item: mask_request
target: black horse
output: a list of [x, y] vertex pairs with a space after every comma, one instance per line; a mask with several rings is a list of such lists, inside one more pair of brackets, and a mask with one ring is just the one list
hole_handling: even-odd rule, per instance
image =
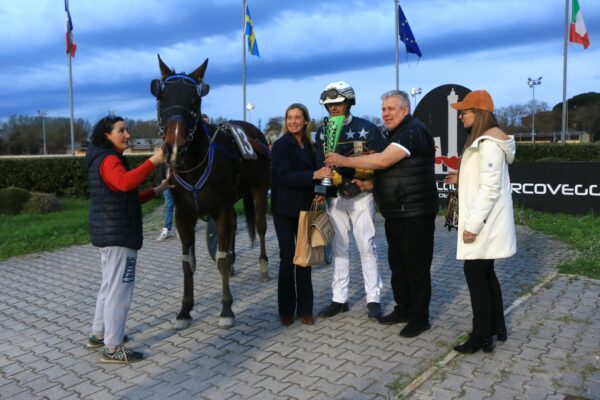
[[216, 222], [217, 249], [215, 257], [223, 284], [222, 309], [219, 320], [219, 326], [228, 327], [234, 325], [233, 300], [228, 279], [233, 269], [236, 219], [234, 205], [238, 200], [243, 199], [244, 209], [250, 239], [253, 244], [257, 230], [260, 238], [260, 280], [268, 280], [268, 264], [265, 245], [267, 198], [269, 182], [270, 155], [265, 137], [254, 125], [241, 121], [231, 121], [218, 127], [204, 122], [201, 117], [201, 99], [208, 93], [209, 87], [203, 80], [208, 59], [191, 74], [177, 73], [166, 65], [158, 56], [161, 78], [151, 82], [151, 92], [157, 99], [158, 126], [164, 142], [165, 160], [172, 172], [171, 181], [175, 186], [173, 193], [177, 229], [182, 243], [182, 264], [184, 279], [184, 289], [182, 306], [174, 325], [175, 329], [186, 329], [191, 323], [190, 312], [194, 305], [193, 276], [196, 268], [195, 251], [195, 226], [198, 218], [211, 218]]

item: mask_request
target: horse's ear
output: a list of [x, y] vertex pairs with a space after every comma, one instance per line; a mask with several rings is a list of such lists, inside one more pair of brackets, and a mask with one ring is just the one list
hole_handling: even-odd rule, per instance
[[194, 72], [190, 73], [189, 76], [196, 80], [198, 82], [203, 82], [203, 78], [207, 67], [208, 61], [208, 57], [201, 66], [197, 68]]
[[158, 56], [159, 66], [161, 73], [162, 79], [163, 81], [168, 77], [174, 74], [174, 71], [165, 64], [162, 60], [159, 54]]

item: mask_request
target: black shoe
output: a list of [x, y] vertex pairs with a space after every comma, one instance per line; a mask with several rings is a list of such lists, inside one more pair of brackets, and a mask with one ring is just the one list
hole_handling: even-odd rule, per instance
[[400, 336], [407, 338], [412, 338], [418, 336], [422, 333], [430, 329], [431, 325], [427, 322], [410, 322], [400, 331]]
[[323, 317], [325, 318], [334, 316], [338, 314], [338, 313], [345, 312], [349, 310], [349, 304], [348, 302], [344, 303], [339, 303], [331, 301], [333, 302], [328, 306], [319, 311], [318, 315], [319, 317]]
[[376, 302], [370, 302], [367, 304], [368, 312], [368, 317], [373, 319], [377, 319], [381, 317], [382, 316], [382, 312], [380, 303]]
[[383, 316], [378, 318], [378, 322], [383, 325], [391, 325], [395, 324], [408, 322], [408, 316], [404, 313], [398, 312], [395, 310], [388, 314], [389, 315]]
[[455, 351], [465, 354], [472, 354], [476, 352], [480, 349], [487, 353], [493, 352], [495, 346], [491, 336], [476, 336], [470, 335], [468, 339], [463, 343], [454, 347]]
[[500, 341], [505, 342], [507, 339], [507, 333], [506, 329], [502, 329], [504, 330], [499, 330], [497, 333], [497, 340]]
[[[91, 349], [95, 348], [102, 347], [104, 346], [104, 342], [103, 338], [99, 338], [95, 335], [90, 335], [87, 342], [85, 346], [87, 349]], [[128, 342], [129, 339], [127, 335], [124, 335], [123, 342], [124, 343]]]

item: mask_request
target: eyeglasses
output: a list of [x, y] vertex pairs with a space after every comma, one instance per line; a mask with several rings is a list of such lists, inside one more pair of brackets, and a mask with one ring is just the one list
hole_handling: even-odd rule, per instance
[[468, 109], [464, 110], [459, 111], [459, 115], [464, 115], [473, 113], [475, 111]]

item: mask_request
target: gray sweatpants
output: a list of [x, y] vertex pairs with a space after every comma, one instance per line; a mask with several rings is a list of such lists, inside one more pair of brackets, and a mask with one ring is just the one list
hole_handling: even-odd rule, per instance
[[100, 248], [102, 277], [102, 281], [97, 299], [94, 319], [92, 326], [92, 333], [98, 337], [104, 337], [104, 345], [113, 347], [122, 344], [125, 331], [125, 325], [134, 290], [136, 263], [137, 251], [129, 248], [115, 246]]

